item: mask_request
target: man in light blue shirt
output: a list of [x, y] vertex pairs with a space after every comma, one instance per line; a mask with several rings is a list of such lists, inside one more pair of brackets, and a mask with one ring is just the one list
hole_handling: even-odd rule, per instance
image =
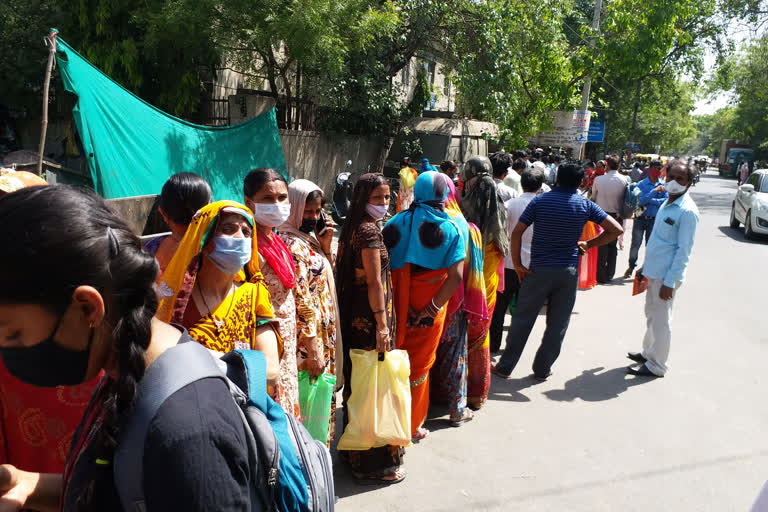
[[639, 251], [644, 237], [647, 245], [651, 235], [656, 215], [660, 206], [666, 201], [668, 195], [660, 178], [662, 163], [657, 160], [651, 162], [648, 173], [648, 177], [640, 181], [637, 186], [641, 193], [638, 205], [645, 208], [642, 214], [635, 217], [633, 221], [632, 238], [629, 259], [629, 265], [624, 275], [625, 279], [631, 277], [637, 262]]
[[685, 279], [685, 273], [689, 262], [699, 218], [698, 208], [688, 193], [696, 172], [679, 159], [668, 164], [666, 190], [670, 197], [658, 209], [652, 233], [647, 244], [644, 265], [637, 273], [648, 279], [645, 313], [647, 320], [647, 328], [643, 342], [643, 352], [628, 352], [628, 357], [640, 365], [628, 367], [628, 373], [641, 376], [663, 377], [668, 369], [666, 364], [671, 344], [671, 325], [675, 293]]

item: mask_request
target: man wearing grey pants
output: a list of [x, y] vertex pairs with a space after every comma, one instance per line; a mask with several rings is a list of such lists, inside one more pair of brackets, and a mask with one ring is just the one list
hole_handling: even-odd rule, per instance
[[[530, 202], [513, 231], [511, 249], [515, 270], [521, 282], [515, 314], [507, 337], [506, 348], [498, 363], [492, 366], [492, 372], [503, 378], [508, 378], [518, 362], [541, 308], [548, 299], [547, 326], [533, 365], [534, 376], [543, 382], [551, 373], [551, 367], [559, 355], [575, 302], [578, 280], [578, 264], [580, 252], [612, 242], [623, 232], [621, 226], [594, 203], [579, 195], [577, 188], [584, 178], [585, 170], [579, 163], [567, 163], [559, 168], [556, 187], [550, 192], [536, 197]], [[523, 266], [521, 256], [521, 241], [523, 233], [534, 222], [536, 227], [532, 241], [530, 270]], [[604, 232], [589, 241], [579, 241], [586, 221], [592, 221], [604, 228]]]

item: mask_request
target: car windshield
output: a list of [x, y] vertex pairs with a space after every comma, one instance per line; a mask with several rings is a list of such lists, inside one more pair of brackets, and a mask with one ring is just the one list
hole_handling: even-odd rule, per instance
[[758, 192], [768, 193], [768, 174], [764, 174], [761, 180], [761, 181]]

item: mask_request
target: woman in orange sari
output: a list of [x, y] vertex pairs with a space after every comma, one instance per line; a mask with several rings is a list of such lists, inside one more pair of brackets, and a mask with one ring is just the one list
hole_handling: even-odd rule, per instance
[[270, 394], [274, 397], [280, 370], [279, 354], [282, 346], [269, 297], [260, 269], [252, 214], [245, 206], [233, 201], [219, 201], [201, 208], [194, 217], [174, 256], [162, 276], [158, 289], [161, 300], [156, 316], [162, 321], [177, 323], [188, 329], [191, 337], [212, 351], [223, 353], [236, 349], [251, 349], [263, 352], [267, 363], [267, 378]]
[[396, 347], [408, 351], [411, 373], [411, 427], [414, 440], [424, 439], [428, 432], [423, 426], [429, 406], [429, 373], [435, 359], [446, 316], [446, 305], [462, 281], [466, 250], [464, 238], [458, 226], [445, 211], [445, 202], [448, 192], [446, 181], [438, 172], [428, 171], [419, 175], [414, 187], [414, 201], [409, 210], [399, 213], [388, 222], [382, 233], [389, 249], [393, 280], [396, 327]]
[[496, 186], [492, 176], [492, 166], [488, 157], [476, 156], [469, 159], [465, 165], [462, 177], [464, 184], [460, 205], [467, 221], [475, 224], [481, 231], [484, 250], [483, 259], [483, 269], [488, 319], [482, 322], [473, 322], [468, 325], [468, 405], [476, 410], [482, 407], [486, 401], [490, 387], [490, 353], [489, 330], [495, 307], [497, 291], [503, 291], [504, 258], [509, 251], [509, 237], [507, 223], [507, 212], [503, 202], [496, 192]]

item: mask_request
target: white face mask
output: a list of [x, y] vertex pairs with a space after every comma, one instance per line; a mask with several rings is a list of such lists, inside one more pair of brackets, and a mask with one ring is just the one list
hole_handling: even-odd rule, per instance
[[665, 187], [667, 192], [672, 195], [681, 195], [687, 191], [688, 187], [681, 185], [675, 180], [671, 180], [666, 183]]
[[374, 205], [368, 202], [366, 206], [366, 211], [374, 220], [378, 220], [384, 217], [387, 212], [388, 207], [383, 205]]
[[254, 221], [262, 226], [271, 227], [277, 227], [285, 223], [290, 215], [291, 208], [289, 203], [284, 202], [282, 203], [253, 203]]

